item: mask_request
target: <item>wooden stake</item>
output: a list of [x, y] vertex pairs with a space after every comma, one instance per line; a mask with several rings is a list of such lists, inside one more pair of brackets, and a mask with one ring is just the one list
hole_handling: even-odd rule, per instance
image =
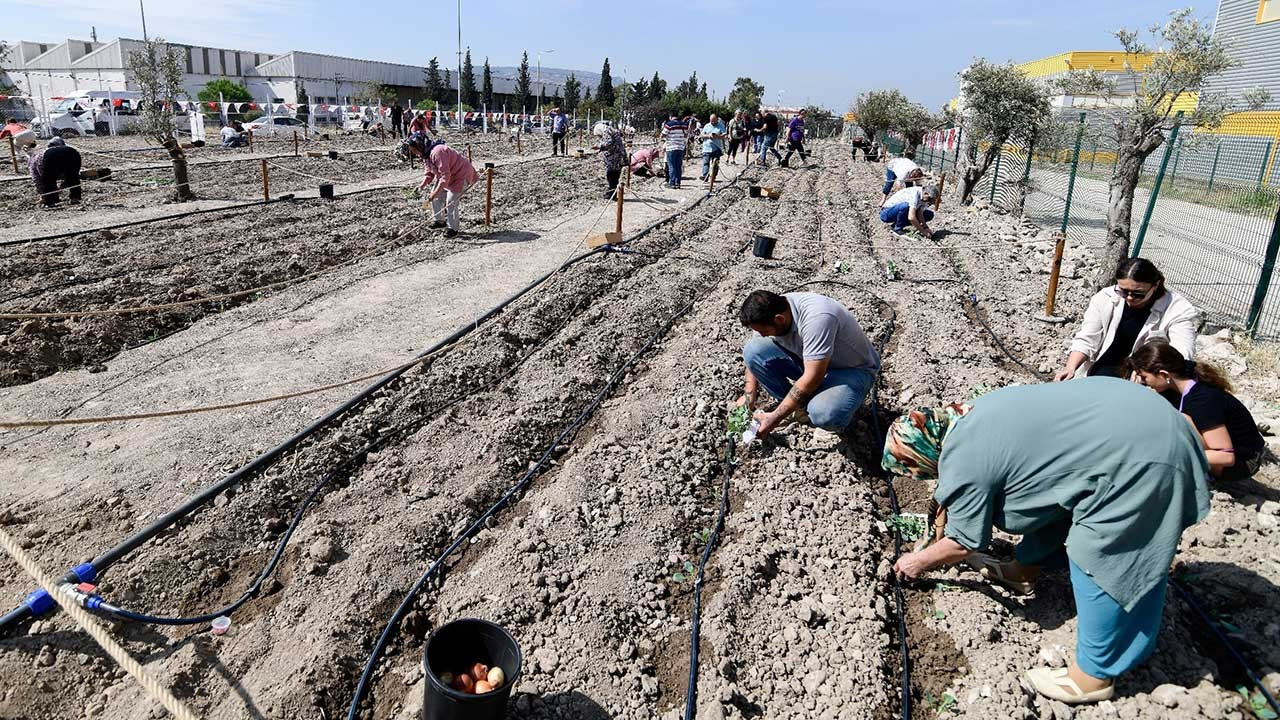
[[296, 130], [293, 131], [293, 136], [295, 153], [295, 157], [299, 157], [299, 145], [298, 134]]
[[248, 146], [251, 152], [253, 148], [253, 131], [248, 129], [247, 133]]
[[1053, 322], [1056, 297], [1065, 242], [1065, 233], [1059, 233], [1055, 247], [1050, 276], [1045, 308], [1045, 319]]
[[467, 150], [468, 160], [473, 163], [472, 149], [471, 145], [469, 142], [467, 145]]
[[262, 157], [261, 162], [262, 182], [264, 202], [270, 202], [268, 172], [267, 159]]
[[616, 189], [617, 206], [616, 213], [616, 231], [619, 235], [622, 233], [623, 221], [623, 215], [624, 189], [620, 184]]
[[625, 172], [626, 172], [626, 187], [629, 189], [631, 186], [631, 174], [632, 176], [630, 165], [629, 156], [628, 154], [628, 159]]
[[486, 167], [486, 190], [485, 213], [485, 225], [487, 230], [489, 228], [491, 221], [492, 195], [492, 189], [494, 170], [492, 167]]
[[716, 178], [718, 173], [719, 159], [718, 157], [713, 160], [710, 176], [710, 182], [708, 191], [708, 195], [713, 194]]
[[938, 188], [938, 195], [935, 201], [935, 210], [939, 208], [941, 203], [944, 189], [945, 188], [946, 172], [943, 172], [940, 178]]
[[8, 137], [10, 153], [11, 153], [11, 160], [13, 168], [15, 174], [19, 173], [19, 170], [16, 155], [15, 142], [12, 135]]
[[521, 143], [522, 127], [523, 123], [517, 126], [516, 145], [517, 143], [517, 152], [520, 153], [522, 152]]

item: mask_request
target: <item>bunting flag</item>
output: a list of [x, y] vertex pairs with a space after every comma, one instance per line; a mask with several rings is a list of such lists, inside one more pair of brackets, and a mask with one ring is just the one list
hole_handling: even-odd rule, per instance
[[258, 110], [259, 108], [258, 104], [251, 102], [249, 103], [248, 104], [250, 109], [254, 110]]
[[218, 107], [218, 103], [214, 102], [208, 102], [207, 104], [208, 108], [212, 110], [216, 110]]

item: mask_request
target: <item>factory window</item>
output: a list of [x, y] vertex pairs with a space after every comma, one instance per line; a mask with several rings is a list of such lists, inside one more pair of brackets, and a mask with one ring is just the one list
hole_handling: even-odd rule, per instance
[[84, 42], [84, 54], [88, 54], [92, 52], [92, 43], [88, 42]]
[[261, 64], [260, 55], [256, 53], [254, 55], [254, 64], [255, 68], [256, 66]]
[[1259, 6], [1256, 23], [1262, 23], [1280, 20], [1280, 0], [1259, 0]]
[[193, 66], [192, 49], [189, 45], [185, 48], [186, 74], [193, 74]]

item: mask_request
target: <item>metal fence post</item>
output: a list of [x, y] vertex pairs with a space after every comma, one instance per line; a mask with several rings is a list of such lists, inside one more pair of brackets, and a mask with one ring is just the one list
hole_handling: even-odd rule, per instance
[[1131, 257], [1138, 257], [1142, 246], [1159, 193], [1174, 143], [1177, 139], [1184, 111], [1178, 111], [1174, 119], [1174, 123], [1162, 161], [1150, 193], [1149, 201], [1135, 242], [1132, 248]]
[[1057, 239], [1051, 269], [1044, 316], [1039, 319], [1049, 322], [1062, 322], [1066, 319], [1053, 316], [1054, 311], [1067, 230], [1069, 222], [1070, 210], [1076, 176], [1079, 163], [1079, 157], [1086, 121], [1086, 112], [1080, 112], [1076, 142], [1074, 148], [1059, 235]]
[[1216, 169], [1218, 165], [1221, 147], [1221, 142], [1219, 141], [1216, 146], [1215, 150], [1215, 154], [1208, 183], [1207, 193], [1211, 193], [1213, 188], [1214, 179], [1216, 175]]
[[1181, 150], [1183, 145], [1183, 138], [1179, 138], [1178, 145], [1174, 155], [1174, 163], [1170, 179], [1170, 188], [1175, 184], [1177, 172], [1180, 161]]
[[1003, 145], [1001, 145], [1000, 150], [995, 161], [994, 172], [992, 176], [989, 200], [989, 205], [994, 205], [994, 198], [1000, 170], [1001, 161], [1003, 154]]
[[1262, 156], [1262, 160], [1259, 174], [1257, 182], [1257, 189], [1261, 189], [1264, 180], [1266, 175], [1266, 171], [1274, 140], [1268, 140], [1266, 148]]
[[1266, 299], [1280, 248], [1280, 208], [1278, 208], [1263, 262], [1262, 268], [1249, 311], [1246, 326], [1253, 336], [1257, 336], [1264, 303]]
[[1096, 157], [1098, 150], [1099, 141], [1095, 140], [1094, 148], [1091, 154], [1090, 161], [1090, 172], [1092, 172], [1096, 161]]
[[1026, 161], [1022, 178], [1022, 191], [1020, 194], [1020, 211], [1025, 209], [1026, 190], [1035, 149], [1035, 142], [1036, 136], [1034, 131], [1028, 140], [1028, 145], [1026, 157]]

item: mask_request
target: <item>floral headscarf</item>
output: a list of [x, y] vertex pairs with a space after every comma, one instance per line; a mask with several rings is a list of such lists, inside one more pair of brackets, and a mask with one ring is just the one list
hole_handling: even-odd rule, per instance
[[886, 438], [882, 459], [882, 468], [898, 475], [908, 475], [918, 479], [935, 478], [938, 474], [938, 463], [943, 443], [957, 420], [967, 414], [972, 408], [970, 404], [954, 403], [940, 408], [920, 408], [898, 418], [891, 424]]

